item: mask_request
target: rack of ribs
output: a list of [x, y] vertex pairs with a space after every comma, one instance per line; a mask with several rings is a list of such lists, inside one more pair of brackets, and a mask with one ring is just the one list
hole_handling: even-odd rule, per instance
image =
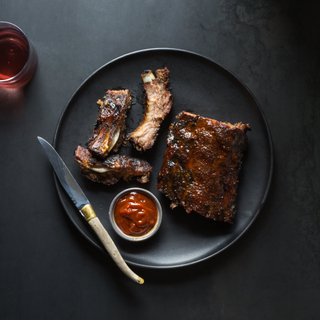
[[246, 132], [251, 129], [248, 124], [237, 123], [233, 125], [229, 123], [222, 122], [185, 112], [181, 112], [177, 117], [178, 121], [172, 124], [169, 130], [167, 141], [167, 148], [164, 155], [163, 163], [157, 178], [157, 188], [172, 201], [171, 208], [180, 205], [184, 207], [187, 213], [194, 211], [207, 218], [232, 224], [236, 209], [236, 201], [239, 172], [242, 164], [243, 153], [247, 147], [247, 137]]
[[150, 174], [152, 170], [151, 165], [146, 161], [136, 158], [118, 154], [110, 156], [103, 160], [94, 157], [88, 149], [78, 146], [78, 147], [75, 153], [75, 161], [79, 163], [82, 171], [83, 176], [89, 179], [89, 180], [107, 185], [112, 185], [118, 182], [121, 178], [126, 181], [134, 179], [141, 183], [145, 183], [149, 181]]
[[156, 76], [149, 70], [145, 71], [141, 76], [144, 83], [145, 101], [145, 112], [142, 121], [135, 131], [129, 134], [127, 138], [134, 146], [139, 151], [150, 149], [154, 144], [158, 134], [158, 132], [163, 121], [170, 111], [172, 106], [172, 95], [167, 86], [169, 81], [169, 70], [165, 67], [164, 69], [160, 69], [155, 72]]
[[117, 152], [122, 143], [125, 136], [124, 132], [126, 124], [126, 113], [131, 101], [129, 90], [108, 90], [106, 93], [105, 99], [101, 105], [99, 114], [91, 139], [90, 137], [88, 147], [91, 152], [100, 157], [106, 157], [110, 151]]

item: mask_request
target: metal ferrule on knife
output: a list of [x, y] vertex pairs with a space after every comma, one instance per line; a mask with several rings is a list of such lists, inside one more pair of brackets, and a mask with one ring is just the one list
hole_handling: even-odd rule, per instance
[[90, 204], [86, 204], [80, 211], [82, 213], [88, 223], [91, 219], [92, 219], [96, 217], [97, 217], [94, 211], [92, 206]]

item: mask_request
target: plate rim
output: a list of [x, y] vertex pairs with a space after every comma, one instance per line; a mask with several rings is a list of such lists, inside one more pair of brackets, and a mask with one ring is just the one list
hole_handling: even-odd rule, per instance
[[[199, 57], [221, 68], [239, 82], [247, 91], [258, 107], [266, 127], [268, 138], [268, 142], [270, 150], [270, 168], [268, 180], [263, 198], [257, 211], [252, 219], [238, 236], [225, 246], [217, 251], [205, 257], [200, 258], [196, 260], [172, 265], [151, 265], [134, 262], [124, 259], [129, 264], [133, 266], [150, 269], [169, 269], [180, 268], [194, 265], [214, 257], [227, 249], [242, 237], [247, 231], [260, 213], [268, 197], [272, 180], [274, 168], [274, 153], [272, 136], [268, 122], [264, 112], [259, 102], [244, 82], [223, 66], [207, 56], [191, 51], [183, 49], [163, 47], [156, 47], [154, 48], [148, 48], [130, 52], [117, 57], [102, 65], [87, 77], [76, 89], [68, 100], [63, 109], [58, 120], [55, 130], [52, 145], [56, 149], [57, 138], [60, 125], [70, 103], [82, 87], [98, 72], [109, 65], [115, 62], [130, 56], [147, 52], [160, 51], [180, 52]], [[60, 201], [68, 217], [76, 228], [84, 237], [88, 241], [97, 249], [106, 254], [108, 253], [100, 247], [91, 239], [86, 235], [70, 215], [62, 199], [61, 189], [62, 189], [55, 173], [53, 173], [55, 185]]]

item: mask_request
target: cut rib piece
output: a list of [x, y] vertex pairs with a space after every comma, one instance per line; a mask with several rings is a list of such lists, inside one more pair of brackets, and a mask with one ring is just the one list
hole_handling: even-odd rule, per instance
[[210, 219], [232, 223], [236, 210], [236, 202], [238, 179], [242, 161], [243, 153], [247, 146], [247, 140], [246, 131], [250, 129], [249, 125], [240, 123], [233, 125], [229, 123], [222, 122], [185, 112], [178, 114], [179, 120], [171, 125], [167, 140], [167, 148], [164, 155], [163, 163], [157, 178], [157, 188], [172, 201], [171, 208], [182, 205], [188, 213], [194, 211]]
[[123, 141], [125, 134], [124, 134], [127, 109], [131, 101], [129, 90], [108, 90], [104, 101], [101, 105], [101, 109], [91, 139], [90, 137], [88, 147], [91, 152], [100, 157], [106, 157], [110, 151], [117, 152]]
[[141, 76], [143, 80], [146, 101], [145, 102], [145, 113], [142, 121], [135, 131], [128, 135], [128, 140], [131, 141], [135, 148], [140, 151], [150, 149], [154, 144], [158, 134], [158, 132], [163, 121], [170, 111], [172, 106], [172, 93], [168, 90], [167, 85], [169, 81], [169, 70], [165, 68], [156, 71], [156, 78], [150, 70], [144, 72]]
[[134, 179], [141, 183], [145, 183], [149, 181], [150, 174], [152, 170], [151, 165], [146, 161], [123, 155], [112, 155], [104, 160], [101, 160], [93, 156], [89, 150], [80, 146], [79, 145], [75, 153], [75, 161], [79, 163], [82, 171], [83, 176], [89, 179], [89, 180], [107, 185], [112, 185], [118, 182], [121, 178], [126, 181]]

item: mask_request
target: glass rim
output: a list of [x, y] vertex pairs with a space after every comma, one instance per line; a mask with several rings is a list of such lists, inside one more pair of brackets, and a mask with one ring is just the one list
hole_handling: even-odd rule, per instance
[[28, 38], [22, 29], [16, 25], [10, 22], [4, 21], [0, 21], [0, 28], [1, 30], [2, 25], [9, 25], [20, 32], [25, 39], [27, 43], [28, 47], [28, 56], [27, 60], [24, 65], [22, 69], [17, 74], [12, 77], [5, 79], [1, 80], [0, 78], [0, 84], [6, 84], [11, 82], [18, 78], [19, 76], [24, 70], [28, 64], [29, 61], [31, 56], [30, 54], [31, 48], [31, 46]]

